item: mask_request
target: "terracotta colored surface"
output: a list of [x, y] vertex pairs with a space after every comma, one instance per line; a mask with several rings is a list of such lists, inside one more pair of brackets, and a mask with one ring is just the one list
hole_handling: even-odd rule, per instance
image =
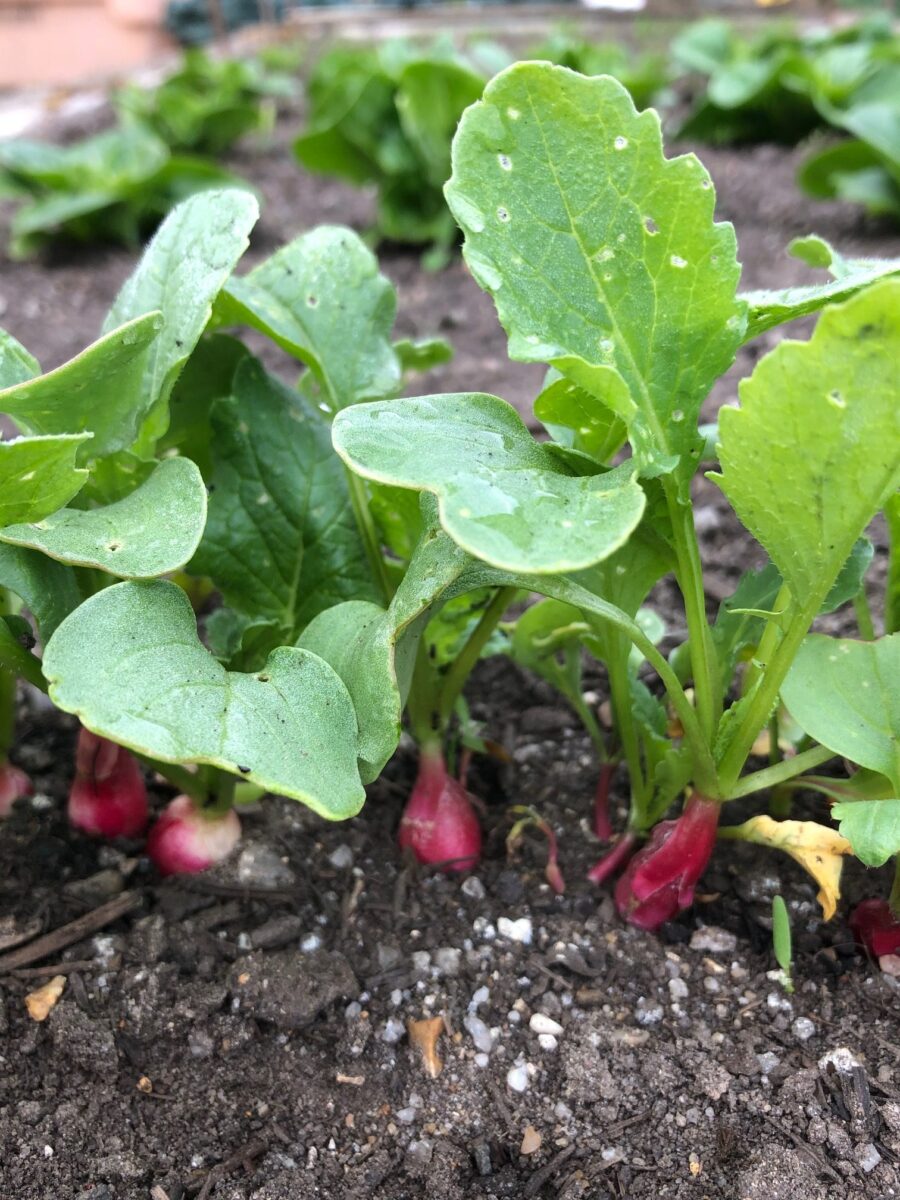
[[126, 24], [112, 15], [104, 3], [75, 3], [70, 0], [49, 4], [28, 0], [15, 4], [0, 0], [0, 88], [27, 87], [45, 84], [73, 84], [142, 65], [173, 45], [158, 24]]

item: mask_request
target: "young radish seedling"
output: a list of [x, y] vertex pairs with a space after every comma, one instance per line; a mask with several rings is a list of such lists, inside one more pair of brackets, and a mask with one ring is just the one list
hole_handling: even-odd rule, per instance
[[[609, 671], [614, 726], [632, 788], [629, 824], [612, 866], [625, 869], [616, 888], [617, 907], [634, 924], [653, 929], [690, 904], [717, 837], [725, 803], [790, 782], [839, 755], [878, 774], [889, 796], [900, 796], [897, 753], [900, 707], [892, 690], [900, 636], [851, 643], [808, 633], [817, 617], [857, 597], [871, 552], [863, 533], [900, 484], [896, 362], [900, 347], [900, 285], [895, 264], [859, 260], [826, 285], [741, 295], [734, 230], [715, 221], [712, 180], [693, 154], [666, 160], [656, 113], [637, 113], [623, 88], [610, 78], [584, 78], [564, 69], [526, 62], [502, 72], [463, 117], [453, 147], [453, 174], [445, 193], [465, 236], [465, 256], [476, 279], [494, 297], [513, 357], [554, 369], [534, 408], [552, 440], [537, 443], [504, 400], [477, 392], [357, 405], [337, 415], [333, 427], [336, 450], [357, 474], [377, 483], [433, 493], [446, 546], [480, 563], [494, 585], [527, 589], [567, 606], [562, 626], [588, 626], [583, 640]], [[715, 620], [709, 620], [690, 487], [707, 446], [698, 424], [702, 403], [743, 345], [776, 325], [825, 308], [811, 339], [779, 344], [740, 386], [740, 406], [720, 410], [715, 480], [771, 561], [763, 571], [749, 573]], [[835, 910], [843, 854], [874, 861], [873, 821], [886, 856], [900, 849], [900, 802], [852, 798], [838, 812], [842, 828], [759, 815], [722, 833], [784, 849], [813, 873], [827, 917]], [[684, 600], [685, 649], [665, 657], [635, 618], [654, 583], [671, 575]], [[799, 753], [747, 774], [746, 765], [780, 698], [807, 738]], [[639, 678], [629, 664], [633, 646], [647, 660]], [[685, 796], [681, 815], [661, 821], [678, 797]], [[642, 682], [649, 669], [659, 680], [656, 691]]]

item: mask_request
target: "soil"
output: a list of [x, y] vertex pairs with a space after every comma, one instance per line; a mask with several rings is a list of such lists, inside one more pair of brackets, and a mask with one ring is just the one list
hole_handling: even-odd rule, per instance
[[[486, 855], [476, 874], [461, 878], [419, 871], [399, 857], [393, 836], [415, 764], [403, 746], [358, 819], [330, 826], [294, 803], [268, 798], [244, 815], [245, 838], [233, 861], [202, 877], [160, 883], [135, 844], [103, 845], [70, 834], [63, 819], [75, 724], [26, 697], [17, 756], [39, 788], [0, 828], [0, 1200], [217, 1200], [579, 1198], [738, 1200], [885, 1198], [900, 1195], [899, 983], [856, 954], [843, 917], [822, 923], [812, 883], [789, 858], [732, 846], [714, 857], [695, 908], [656, 937], [626, 927], [584, 875], [601, 851], [586, 824], [597, 767], [577, 720], [547, 689], [503, 659], [483, 663], [470, 689], [472, 706], [511, 755], [503, 767], [476, 760], [471, 785], [486, 801]], [[900, 238], [846, 206], [803, 202], [792, 183], [798, 154], [764, 146], [741, 152], [699, 149], [717, 184], [721, 215], [736, 223], [748, 287], [799, 283], [810, 274], [783, 253], [789, 238], [815, 229], [848, 254], [900, 254]], [[509, 362], [492, 307], [458, 261], [439, 274], [424, 274], [410, 252], [386, 246], [380, 260], [399, 290], [399, 331], [407, 335], [447, 334], [456, 346], [455, 361], [417, 380], [416, 391], [493, 390], [526, 411], [542, 372]], [[0, 261], [0, 321], [51, 368], [91, 340], [136, 255], [109, 249], [69, 253], [38, 264]], [[248, 265], [307, 227], [332, 220], [365, 229], [373, 198], [329, 181], [302, 176], [285, 153], [293, 123], [283, 121], [266, 151], [246, 150], [233, 159], [265, 197]], [[699, 519], [713, 607], [760, 553], [704, 484]], [[557, 897], [543, 880], [543, 844], [531, 838], [512, 862], [504, 848], [509, 803], [533, 803], [560, 833], [567, 892]], [[3, 955], [123, 894], [122, 916], [89, 935], [16, 968]], [[796, 992], [789, 996], [772, 973], [770, 899], [779, 891], [789, 902], [794, 927]], [[440, 1073], [431, 1075], [406, 1023], [440, 1017]], [[30, 1016], [24, 998], [61, 973], [63, 994], [43, 1023]], [[737, 379], [771, 342], [761, 338], [717, 389], [712, 406], [733, 397]], [[874, 891], [884, 881], [851, 868], [844, 879], [847, 900]], [[291, 371], [277, 351], [264, 351], [274, 370]], [[603, 678], [588, 680], [602, 701]]]

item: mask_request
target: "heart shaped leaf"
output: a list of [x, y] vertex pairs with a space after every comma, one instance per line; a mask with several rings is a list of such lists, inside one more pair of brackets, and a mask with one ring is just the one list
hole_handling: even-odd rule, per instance
[[357, 722], [349, 694], [334, 670], [313, 653], [283, 646], [272, 652], [263, 670], [252, 674], [229, 672], [200, 644], [189, 599], [180, 588], [163, 580], [146, 584], [120, 583], [95, 594], [64, 621], [48, 644], [42, 664], [55, 705], [78, 716], [86, 727], [125, 746], [165, 762], [209, 764], [241, 776], [267, 790], [300, 800], [325, 818], [336, 820], [355, 815], [365, 799], [356, 766]]
[[605, 474], [573, 476], [564, 459], [545, 444], [536, 443], [515, 410], [500, 398], [480, 393], [460, 393], [369, 404], [346, 410], [337, 416], [332, 429], [335, 449], [354, 471], [378, 482], [433, 492], [438, 496], [441, 525], [460, 546], [474, 556], [503, 570], [542, 574], [581, 569], [602, 560], [624, 543], [639, 521], [646, 501], [629, 464]]
[[103, 507], [84, 510], [64, 508], [39, 522], [0, 529], [0, 541], [37, 550], [61, 562], [97, 568], [122, 578], [147, 579], [169, 573], [185, 565], [196, 550], [205, 524], [207, 495], [197, 466], [185, 458], [173, 458], [160, 462], [146, 481], [124, 499]]

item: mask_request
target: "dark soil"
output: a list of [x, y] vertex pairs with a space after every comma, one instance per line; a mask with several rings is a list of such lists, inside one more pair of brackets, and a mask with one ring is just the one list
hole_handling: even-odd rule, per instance
[[[583, 875], [600, 850], [586, 826], [596, 767], [577, 720], [543, 686], [498, 659], [483, 665], [471, 689], [473, 708], [511, 753], [502, 769], [476, 761], [472, 784], [487, 803], [487, 855], [477, 874], [464, 880], [414, 871], [397, 853], [393, 836], [414, 763], [402, 749], [357, 820], [333, 827], [291, 802], [267, 799], [244, 817], [245, 839], [235, 861], [202, 878], [160, 884], [136, 844], [112, 847], [72, 836], [63, 820], [75, 725], [29, 700], [23, 711], [19, 760], [34, 774], [40, 793], [0, 827], [0, 954], [36, 933], [55, 930], [124, 891], [135, 894], [135, 908], [95, 934], [15, 970], [0, 956], [0, 1200], [244, 1200], [617, 1197], [632, 1200], [814, 1200], [900, 1196], [900, 1085], [896, 1085], [898, 984], [856, 955], [843, 920], [822, 924], [812, 883], [789, 858], [730, 849], [714, 858], [695, 909], [656, 938], [625, 927]], [[718, 186], [721, 214], [736, 223], [749, 287], [801, 282], [808, 272], [782, 252], [790, 238], [815, 229], [850, 254], [899, 254], [900, 239], [841, 205], [811, 205], [793, 187], [797, 155], [767, 147], [740, 153], [700, 150]], [[493, 308], [457, 262], [439, 275], [423, 275], [414, 256], [388, 247], [381, 261], [398, 286], [402, 334], [446, 333], [456, 345], [456, 361], [421, 380], [416, 390], [493, 390], [526, 411], [541, 370], [509, 363]], [[50, 368], [90, 341], [135, 255], [106, 250], [71, 254], [46, 264], [0, 263], [0, 320]], [[273, 148], [234, 159], [265, 196], [263, 219], [248, 259], [255, 262], [299, 231], [327, 220], [365, 228], [372, 197], [300, 174], [284, 152], [291, 128], [283, 123]], [[759, 554], [708, 487], [703, 487], [699, 520], [714, 606]], [[543, 881], [541, 843], [529, 841], [516, 862], [505, 858], [506, 805], [534, 803], [559, 831], [568, 891], [557, 898]], [[771, 976], [770, 897], [780, 890], [791, 907], [797, 959], [793, 997]], [[442, 1017], [441, 1072], [433, 1079], [407, 1036], [406, 1021]], [[59, 972], [66, 977], [62, 997], [43, 1024], [30, 1018], [23, 998]], [[851, 899], [877, 883], [851, 870], [844, 890]], [[756, 344], [741, 355], [742, 375], [765, 347]], [[731, 375], [716, 391], [717, 403], [735, 394]], [[277, 351], [265, 351], [274, 369], [289, 369]]]

